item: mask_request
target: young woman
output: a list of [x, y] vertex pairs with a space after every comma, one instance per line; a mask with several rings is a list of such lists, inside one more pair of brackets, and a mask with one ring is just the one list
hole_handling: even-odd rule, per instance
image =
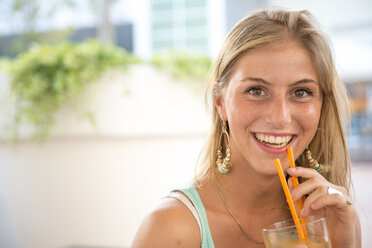
[[[329, 45], [310, 13], [305, 11], [264, 10], [255, 13], [239, 22], [229, 33], [214, 64], [207, 93], [213, 105], [213, 125], [202, 168], [192, 185], [174, 191], [169, 197], [162, 200], [155, 210], [148, 215], [141, 225], [131, 247], [264, 247], [261, 229], [269, 224], [291, 218], [290, 213], [274, 163], [274, 158], [279, 158], [287, 177], [296, 176], [303, 180], [294, 190], [289, 179], [293, 201], [304, 198], [304, 206], [300, 216], [305, 217], [321, 213], [325, 215], [333, 248], [360, 248], [360, 224], [350, 196], [350, 163], [345, 141], [343, 122], [347, 106], [347, 99], [343, 85], [337, 74]], [[292, 146], [297, 165], [296, 169], [290, 169], [286, 149]]]

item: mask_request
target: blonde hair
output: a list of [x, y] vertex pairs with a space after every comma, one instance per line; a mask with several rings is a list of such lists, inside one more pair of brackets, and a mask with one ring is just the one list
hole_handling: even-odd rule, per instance
[[[326, 177], [330, 182], [344, 187], [349, 191], [350, 179], [350, 162], [345, 140], [344, 125], [345, 117], [349, 118], [348, 101], [345, 89], [336, 71], [328, 39], [320, 30], [314, 18], [308, 11], [266, 10], [261, 10], [245, 18], [235, 25], [228, 34], [217, 57], [214, 62], [212, 69], [206, 94], [206, 98], [212, 109], [212, 126], [204, 156], [200, 169], [196, 177], [197, 180], [210, 178], [216, 169], [216, 152], [222, 127], [222, 123], [214, 103], [215, 98], [223, 93], [227, 85], [235, 64], [247, 51], [282, 40], [291, 40], [296, 42], [306, 49], [310, 55], [319, 80], [320, 88], [323, 94], [323, 103], [317, 132], [308, 147], [314, 157], [322, 164], [331, 165], [330, 173]], [[308, 167], [305, 156], [301, 155], [297, 160], [299, 165]]]

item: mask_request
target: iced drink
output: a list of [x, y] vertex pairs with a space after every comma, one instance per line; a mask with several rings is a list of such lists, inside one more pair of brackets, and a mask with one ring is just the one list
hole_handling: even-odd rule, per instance
[[331, 244], [328, 233], [326, 223], [324, 218], [320, 218], [312, 221], [308, 221], [305, 225], [301, 225], [303, 229], [307, 234], [307, 238], [304, 240], [300, 239], [296, 227], [292, 221], [287, 221], [279, 222], [264, 228], [263, 231], [263, 235], [265, 246], [267, 248], [293, 248], [301, 244], [306, 244], [308, 248], [331, 248]]

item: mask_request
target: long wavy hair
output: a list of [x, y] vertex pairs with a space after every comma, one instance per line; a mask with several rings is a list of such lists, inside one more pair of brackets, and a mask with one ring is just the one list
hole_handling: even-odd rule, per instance
[[[296, 42], [309, 52], [318, 77], [320, 88], [323, 95], [323, 101], [318, 129], [308, 147], [312, 154], [321, 164], [331, 166], [330, 171], [325, 177], [332, 183], [343, 186], [349, 191], [350, 185], [350, 162], [345, 139], [345, 122], [350, 119], [348, 99], [345, 88], [336, 71], [330, 46], [327, 37], [319, 28], [313, 16], [307, 11], [291, 11], [274, 9], [276, 10], [263, 10], [256, 12], [237, 23], [228, 34], [216, 59], [213, 64], [206, 93], [207, 104], [212, 108], [212, 128], [203, 154], [202, 161], [196, 176], [196, 181], [210, 179], [216, 169], [216, 152], [222, 127], [222, 123], [214, 103], [216, 97], [224, 93], [231, 76], [234, 66], [243, 55], [252, 49], [282, 40], [291, 40]], [[299, 166], [309, 167], [308, 163], [303, 153], [295, 160]]]

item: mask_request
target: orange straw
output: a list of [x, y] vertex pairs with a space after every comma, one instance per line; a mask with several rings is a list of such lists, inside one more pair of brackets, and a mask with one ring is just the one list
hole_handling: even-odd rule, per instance
[[[289, 163], [291, 168], [295, 168], [295, 162], [292, 149], [291, 147], [287, 147], [288, 159], [289, 157]], [[298, 210], [300, 214], [303, 207], [303, 201], [301, 197], [297, 202]], [[298, 186], [299, 185], [298, 178], [296, 176], [292, 176], [292, 179], [294, 188]], [[306, 219], [300, 216], [301, 223], [304, 224], [306, 223]], [[306, 236], [306, 233], [305, 234]]]
[[296, 226], [300, 239], [304, 240], [307, 238], [306, 237], [300, 223], [295, 207], [294, 203], [289, 190], [288, 186], [286, 182], [285, 176], [279, 159], [275, 159], [274, 161], [276, 166], [283, 189], [289, 206], [291, 214]]

